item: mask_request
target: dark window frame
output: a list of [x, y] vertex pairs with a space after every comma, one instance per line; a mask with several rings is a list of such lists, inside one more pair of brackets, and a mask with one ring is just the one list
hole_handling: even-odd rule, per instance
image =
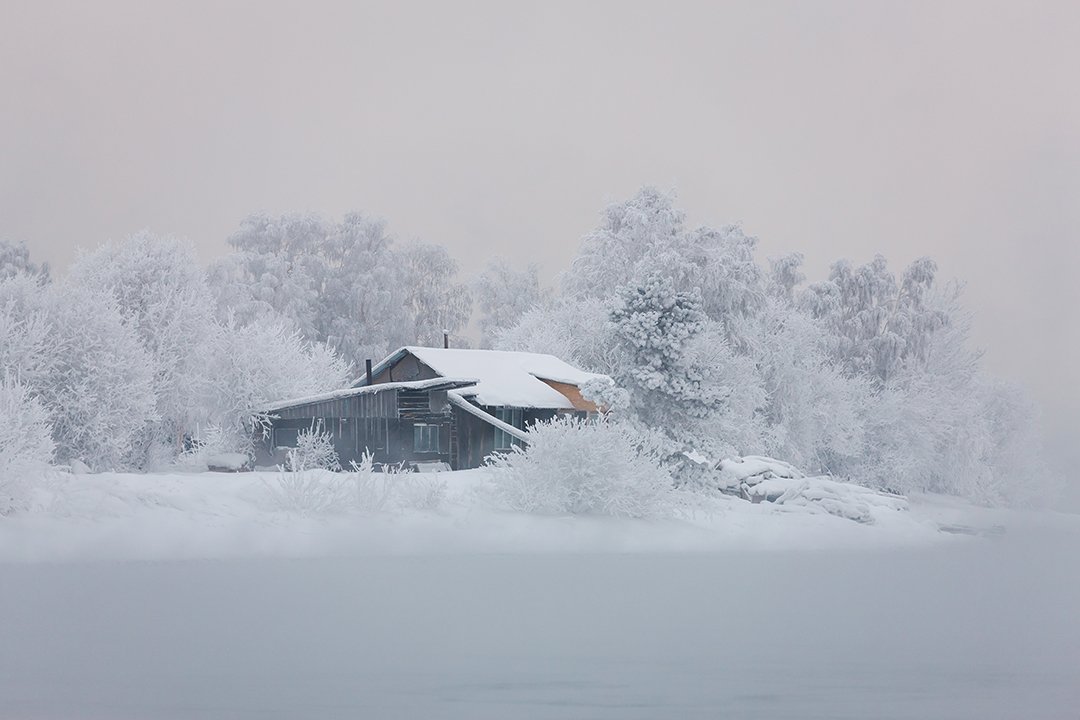
[[[494, 417], [518, 429], [523, 429], [523, 409], [519, 407], [505, 406], [494, 407]], [[520, 440], [496, 426], [494, 440], [494, 449], [498, 451], [505, 451], [522, 444]]]
[[436, 424], [418, 423], [413, 425], [413, 451], [416, 453], [439, 453], [440, 429], [440, 425]]

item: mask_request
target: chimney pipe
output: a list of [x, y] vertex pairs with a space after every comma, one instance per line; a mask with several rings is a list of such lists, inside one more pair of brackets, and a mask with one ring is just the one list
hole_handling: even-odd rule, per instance
[[365, 359], [367, 385], [373, 385], [372, 363], [372, 359]]
[[443, 346], [444, 350], [449, 348], [449, 331], [444, 329], [443, 336], [443, 342], [444, 340]]

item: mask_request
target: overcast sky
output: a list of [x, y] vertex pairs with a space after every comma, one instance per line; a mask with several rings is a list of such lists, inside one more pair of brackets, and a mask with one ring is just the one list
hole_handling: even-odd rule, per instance
[[79, 247], [147, 228], [190, 238], [207, 261], [225, 252], [224, 240], [248, 212], [313, 210], [336, 216], [352, 208], [384, 216], [397, 236], [445, 244], [468, 267], [491, 253], [539, 263], [549, 278], [565, 264], [604, 206], [648, 183], [675, 190], [694, 223], [739, 223], [761, 240], [762, 257], [800, 249], [816, 277], [838, 256], [864, 262], [880, 251], [898, 266], [926, 253], [937, 259], [944, 275], [967, 281], [967, 305], [977, 313], [976, 337], [995, 372], [1030, 388], [1046, 410], [1058, 459], [1080, 458], [1075, 436], [1080, 425], [1080, 282], [1080, 3], [903, 2], [591, 3], [388, 3], [0, 2], [0, 237], [27, 241], [33, 255], [63, 269]]

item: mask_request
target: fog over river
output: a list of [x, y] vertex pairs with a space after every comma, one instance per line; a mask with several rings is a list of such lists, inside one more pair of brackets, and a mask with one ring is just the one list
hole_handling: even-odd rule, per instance
[[346, 558], [6, 565], [1, 570], [0, 716], [24, 718], [927, 718], [1076, 718], [1080, 702], [1080, 564], [1076, 534], [1046, 531], [904, 550], [672, 554], [434, 554]]

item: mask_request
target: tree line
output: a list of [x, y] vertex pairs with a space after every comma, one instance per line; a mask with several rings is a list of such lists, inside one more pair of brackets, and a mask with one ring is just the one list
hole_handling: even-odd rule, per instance
[[690, 227], [672, 195], [646, 187], [633, 197], [608, 207], [552, 287], [542, 287], [537, 270], [494, 257], [475, 277], [465, 278], [444, 246], [396, 241], [380, 219], [353, 212], [336, 221], [312, 214], [252, 215], [228, 238], [229, 254], [204, 269], [189, 242], [145, 232], [80, 253], [63, 278], [32, 262], [24, 246], [0, 242], [0, 417], [0, 463], [0, 477], [25, 474], [47, 462], [82, 462], [94, 469], [145, 469], [174, 463], [192, 439], [240, 450], [250, 438], [253, 413], [262, 403], [342, 388], [368, 358], [380, 358], [401, 344], [439, 344], [445, 329], [460, 337], [474, 319], [480, 347], [550, 353], [615, 380], [586, 390], [649, 443], [659, 442], [676, 477], [690, 483], [700, 472], [693, 459], [765, 453], [812, 471], [901, 491], [941, 491], [989, 501], [1024, 501], [1049, 492], [1053, 482], [1039, 466], [1038, 438], [1031, 405], [1018, 390], [984, 373], [957, 284], [940, 281], [934, 261], [924, 257], [896, 273], [881, 256], [860, 267], [838, 260], [823, 281], [807, 283], [799, 254], [759, 261], [755, 239], [738, 227]]

